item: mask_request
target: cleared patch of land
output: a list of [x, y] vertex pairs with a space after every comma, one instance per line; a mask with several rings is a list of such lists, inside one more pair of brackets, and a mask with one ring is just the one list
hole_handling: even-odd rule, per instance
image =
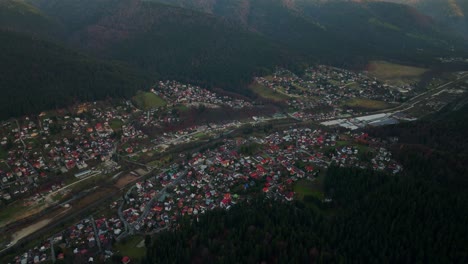
[[380, 110], [388, 108], [389, 108], [393, 105], [391, 105], [383, 101], [380, 101], [362, 98], [354, 98], [345, 102], [344, 105], [349, 107], [351, 108], [355, 108], [371, 110]]
[[123, 121], [119, 119], [114, 119], [109, 122], [109, 126], [114, 130], [120, 130], [122, 129]]
[[401, 30], [398, 26], [385, 22], [383, 22], [379, 20], [376, 18], [371, 18], [370, 20], [369, 18], [369, 23], [372, 25], [383, 28], [395, 31], [401, 31]]
[[109, 198], [113, 193], [115, 196], [116, 190], [115, 188], [108, 187], [104, 187], [98, 189], [81, 199], [74, 203], [75, 207], [81, 209], [106, 198]]
[[16, 232], [12, 235], [12, 239], [11, 243], [14, 244], [15, 244], [20, 240], [48, 225], [51, 221], [51, 219], [45, 219], [27, 227]]
[[294, 190], [298, 196], [301, 200], [304, 199], [305, 196], [310, 195], [315, 197], [319, 199], [323, 199], [324, 197], [323, 191], [322, 188], [320, 181], [317, 180], [313, 181], [302, 179], [304, 180], [299, 180], [294, 187]]
[[200, 132], [192, 136], [196, 139], [200, 139], [207, 138], [208, 136], [207, 134], [203, 132]]
[[130, 173], [127, 174], [119, 178], [115, 185], [119, 189], [124, 187], [131, 183], [132, 182], [140, 178]]
[[6, 159], [8, 157], [8, 153], [7, 152], [4, 148], [0, 147], [0, 159]]
[[187, 112], [190, 108], [185, 105], [179, 105], [174, 108], [181, 112]]
[[71, 208], [66, 208], [68, 209], [61, 209], [54, 214], [51, 214], [50, 218], [43, 219], [21, 229], [17, 231], [11, 235], [11, 244], [15, 244], [22, 239], [27, 237], [28, 236], [45, 227], [54, 220], [54, 219], [59, 218], [67, 213], [67, 212], [71, 210]]
[[35, 214], [40, 212], [47, 207], [45, 203], [41, 203], [34, 205], [30, 205], [30, 206], [22, 204], [19, 202], [12, 204], [5, 207], [0, 210], [0, 228], [14, 222], [27, 218]]
[[143, 92], [139, 91], [132, 99], [133, 103], [135, 103], [137, 107], [144, 110], [148, 110], [153, 108], [162, 107], [166, 105], [167, 103], [160, 97], [153, 93], [149, 92]]
[[250, 86], [250, 88], [253, 92], [266, 99], [272, 100], [275, 101], [283, 101], [289, 99], [289, 97], [285, 95], [278, 92], [276, 92], [272, 89], [265, 87], [259, 84], [255, 83]]
[[146, 248], [144, 247], [138, 247], [141, 242], [144, 241], [144, 237], [140, 236], [132, 236], [134, 237], [129, 237], [120, 242], [115, 244], [114, 248], [122, 255], [124, 256], [128, 256], [133, 260], [135, 261], [141, 259], [145, 256], [146, 252]]
[[416, 82], [420, 80], [421, 76], [429, 69], [391, 63], [384, 61], [372, 61], [368, 66], [368, 70], [371, 76], [373, 76], [379, 79], [384, 80], [391, 84], [398, 85]]

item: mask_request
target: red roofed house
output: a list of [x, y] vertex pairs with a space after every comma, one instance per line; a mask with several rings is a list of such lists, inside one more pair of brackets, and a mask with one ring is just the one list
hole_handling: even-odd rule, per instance
[[75, 165], [76, 165], [74, 160], [71, 160], [67, 162], [66, 165], [67, 169], [71, 169], [75, 167]]
[[125, 264], [127, 264], [131, 262], [130, 258], [128, 256], [124, 256], [122, 259], [122, 263]]
[[289, 192], [289, 193], [285, 195], [286, 200], [288, 201], [292, 201], [294, 196], [294, 192]]
[[97, 123], [95, 127], [96, 131], [101, 132], [103, 131], [103, 127], [101, 123]]
[[258, 173], [256, 172], [252, 172], [250, 175], [250, 177], [254, 179], [258, 179]]

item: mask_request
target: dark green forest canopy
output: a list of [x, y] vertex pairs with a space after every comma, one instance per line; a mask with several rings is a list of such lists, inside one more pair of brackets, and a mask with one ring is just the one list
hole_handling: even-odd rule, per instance
[[252, 76], [264, 73], [278, 65], [286, 65], [300, 59], [300, 54], [286, 50], [269, 39], [238, 24], [217, 16], [149, 1], [129, 0], [118, 1], [114, 0], [90, 1], [65, 0], [61, 1], [49, 0], [32, 0], [30, 2], [48, 15], [56, 18], [68, 31], [64, 41], [75, 47], [79, 48], [102, 58], [124, 61], [141, 70], [151, 74], [157, 74], [162, 78], [191, 82], [233, 90], [245, 88], [251, 81]]
[[413, 122], [373, 129], [369, 131], [371, 135], [383, 138], [398, 137], [399, 140], [393, 149], [394, 154], [399, 157], [405, 167], [416, 177], [424, 179], [431, 179], [441, 184], [450, 186], [459, 190], [466, 190], [468, 187], [468, 169], [467, 165], [468, 159], [468, 141], [466, 137], [468, 134], [468, 104], [455, 111], [451, 111], [451, 105], [441, 112], [429, 116], [422, 120]]
[[90, 101], [112, 97], [128, 97], [134, 94], [137, 90], [149, 87], [150, 83], [147, 77], [126, 67], [112, 63], [100, 61], [62, 47], [58, 45], [29, 36], [7, 31], [0, 31], [0, 46], [2, 51], [0, 55], [0, 85], [1, 89], [0, 104], [0, 118], [6, 118], [17, 115], [38, 113], [39, 111], [66, 106], [79, 100]]

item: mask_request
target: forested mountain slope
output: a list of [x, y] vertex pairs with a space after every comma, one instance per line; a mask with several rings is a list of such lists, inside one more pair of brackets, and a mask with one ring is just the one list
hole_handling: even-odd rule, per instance
[[49, 17], [37, 8], [20, 0], [0, 0], [0, 29], [5, 30], [23, 32], [38, 36], [52, 37], [56, 37], [62, 33], [61, 27], [60, 23]]
[[[240, 56], [240, 52], [233, 50], [231, 46], [239, 46], [249, 54], [251, 46], [258, 52], [255, 61], [261, 61], [254, 66], [269, 66], [272, 62], [265, 59], [271, 51], [278, 53], [297, 54], [305, 60], [311, 62], [333, 63], [339, 65], [365, 64], [369, 59], [383, 58], [432, 64], [434, 57], [467, 54], [468, 49], [465, 41], [450, 33], [433, 19], [419, 12], [413, 7], [393, 3], [373, 2], [296, 0], [297, 1], [271, 0], [235, 0], [231, 1], [213, 0], [188, 1], [184, 0], [109, 0], [89, 1], [67, 0], [29, 0], [45, 13], [61, 21], [69, 31], [69, 43], [95, 52], [104, 50], [107, 55], [113, 58], [129, 60], [126, 56], [116, 56], [116, 54], [128, 54], [137, 58], [149, 50], [141, 45], [142, 41], [148, 42], [154, 47], [148, 59], [159, 58], [164, 65], [169, 60], [163, 55], [181, 52], [176, 43], [183, 41], [189, 46], [194, 46], [194, 50], [182, 50], [183, 56], [187, 59], [178, 61], [174, 57], [172, 64], [179, 66], [190, 65], [192, 59], [194, 65], [213, 62], [209, 59], [203, 58], [204, 50], [196, 47], [204, 45], [214, 54], [219, 51], [216, 45], [213, 49], [213, 42], [229, 47], [215, 56], [230, 59], [234, 57], [246, 59], [251, 56]], [[133, 63], [148, 70], [159, 70], [166, 67], [154, 67], [155, 63], [134, 59]], [[195, 39], [191, 38], [192, 34], [199, 34], [200, 27], [204, 27], [202, 37]], [[159, 45], [160, 40], [175, 47], [170, 49], [163, 44]], [[253, 62], [247, 59], [243, 65], [249, 66]], [[159, 2], [180, 7], [184, 8], [174, 8]], [[117, 44], [115, 53], [113, 46], [108, 43]], [[122, 51], [121, 41], [126, 48]], [[277, 61], [286, 63], [280, 57]]]
[[[267, 39], [236, 24], [214, 16], [199, 12], [156, 3], [134, 0], [106, 0], [82, 2], [77, 0], [45, 1], [32, 1], [46, 13], [59, 19], [69, 31], [67, 42], [71, 45], [101, 57], [125, 61], [138, 68], [151, 74], [156, 73], [165, 78], [175, 78], [180, 80], [203, 83], [209, 85], [236, 88], [249, 82], [253, 74], [261, 72], [265, 68], [269, 68], [291, 61], [283, 48], [271, 42]], [[83, 8], [92, 10], [90, 12], [81, 12]]]
[[398, 4], [367, 1], [325, 1], [303, 0], [290, 1], [278, 0], [269, 1], [265, 0], [236, 0], [232, 1], [212, 0], [191, 1], [181, 0], [151, 0], [190, 8], [218, 15], [237, 22], [276, 41], [294, 50], [301, 50], [304, 54], [308, 54], [319, 60], [342, 64], [379, 57], [411, 61], [427, 61], [436, 56], [448, 55], [459, 52], [466, 53], [466, 43], [459, 38], [445, 32], [444, 27], [438, 24], [431, 18], [419, 12], [413, 7]]
[[78, 100], [91, 100], [104, 99], [111, 96], [115, 97], [132, 96], [135, 91], [149, 86], [148, 78], [126, 67], [107, 62], [100, 61], [62, 47], [56, 44], [18, 33], [4, 31], [0, 31], [0, 47], [2, 51], [0, 55], [0, 84], [2, 95], [0, 99], [0, 118], [6, 118], [13, 116], [66, 106]]
[[[0, 65], [3, 70], [1, 74], [0, 85], [2, 92], [2, 117], [31, 113], [67, 105], [72, 102], [101, 99], [107, 96], [132, 96], [137, 89], [146, 89], [158, 79], [176, 79], [227, 88], [236, 89], [249, 82], [252, 75], [263, 74], [265, 70], [290, 60], [281, 50], [258, 35], [242, 29], [236, 25], [206, 14], [163, 5], [130, 0], [119, 1], [113, 0], [104, 0], [83, 2], [73, 0], [36, 2], [37, 8], [18, 0], [5, 0], [0, 3], [1, 21], [2, 50]], [[51, 43], [52, 39], [61, 44]]]
[[395, 2], [415, 6], [419, 10], [424, 13], [429, 15], [439, 21], [451, 27], [452, 29], [461, 33], [468, 39], [468, 1], [462, 0], [395, 0], [385, 0], [391, 2]]
[[468, 168], [466, 165], [468, 161], [468, 142], [465, 137], [468, 133], [468, 105], [467, 105], [455, 111], [448, 110], [437, 113], [415, 122], [396, 125], [383, 128], [377, 128], [370, 131], [373, 135], [385, 138], [390, 137], [399, 137], [399, 144], [395, 146], [394, 152], [398, 155], [408, 169], [415, 175], [424, 179], [432, 179], [437, 181], [441, 184], [449, 185], [456, 189], [465, 190], [468, 188]]

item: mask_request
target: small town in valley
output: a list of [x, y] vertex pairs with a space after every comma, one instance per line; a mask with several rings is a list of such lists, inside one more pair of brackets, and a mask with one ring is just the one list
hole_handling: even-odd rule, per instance
[[138, 92], [133, 98], [81, 103], [70, 107], [2, 121], [0, 125], [0, 229], [8, 233], [0, 239], [1, 263], [52, 263], [67, 259], [77, 259], [91, 263], [119, 257], [125, 263], [142, 257], [145, 252], [145, 237], [166, 230], [177, 229], [182, 218], [195, 221], [208, 211], [221, 208], [227, 210], [236, 204], [260, 196], [287, 203], [303, 199], [305, 193], [311, 194], [319, 203], [333, 202], [323, 191], [323, 176], [330, 166], [368, 169], [396, 175], [406, 169], [392, 155], [391, 147], [399, 138], [377, 138], [369, 135], [366, 129], [416, 120], [441, 109], [468, 91], [468, 73], [461, 71], [442, 78], [433, 78], [425, 88], [418, 87], [416, 79], [424, 73], [425, 69], [414, 69], [414, 76], [382, 77], [377, 68], [387, 62], [376, 62], [373, 69], [359, 72], [321, 65], [308, 68], [301, 75], [280, 67], [270, 75], [255, 77], [250, 87], [255, 99], [175, 81], [160, 81], [145, 91]]

